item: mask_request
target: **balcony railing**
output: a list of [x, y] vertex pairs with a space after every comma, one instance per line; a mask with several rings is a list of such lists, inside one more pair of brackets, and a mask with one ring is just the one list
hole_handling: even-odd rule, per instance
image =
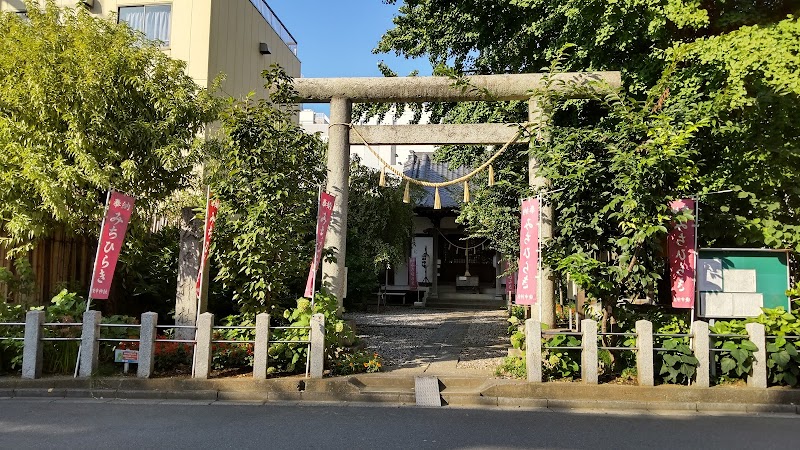
[[295, 55], [297, 55], [297, 42], [285, 26], [267, 3], [265, 0], [250, 0], [262, 16]]

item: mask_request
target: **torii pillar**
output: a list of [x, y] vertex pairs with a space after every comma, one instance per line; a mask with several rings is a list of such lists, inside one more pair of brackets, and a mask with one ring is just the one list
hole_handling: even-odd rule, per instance
[[340, 309], [343, 305], [343, 300], [346, 294], [345, 289], [347, 276], [345, 267], [348, 206], [350, 156], [349, 125], [351, 118], [352, 104], [351, 100], [341, 97], [333, 97], [330, 102], [331, 122], [329, 133], [327, 160], [328, 173], [326, 191], [335, 197], [331, 221], [326, 238], [325, 247], [335, 248], [335, 262], [322, 262], [322, 280], [323, 286], [328, 285], [330, 292], [336, 296]]

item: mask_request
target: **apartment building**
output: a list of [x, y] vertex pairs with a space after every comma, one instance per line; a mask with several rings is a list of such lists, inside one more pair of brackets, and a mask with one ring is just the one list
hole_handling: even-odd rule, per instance
[[[218, 74], [225, 74], [225, 79], [221, 86], [222, 94], [237, 97], [243, 96], [252, 91], [262, 97], [265, 93], [260, 72], [276, 63], [283, 67], [290, 76], [300, 77], [301, 65], [297, 55], [297, 42], [265, 0], [55, 0], [56, 5], [67, 7], [83, 7], [95, 15], [128, 23], [132, 28], [142, 31], [148, 38], [160, 42], [165, 53], [187, 63], [187, 72], [201, 87], [207, 87]], [[0, 11], [24, 12], [26, 8], [24, 0], [0, 0]]]

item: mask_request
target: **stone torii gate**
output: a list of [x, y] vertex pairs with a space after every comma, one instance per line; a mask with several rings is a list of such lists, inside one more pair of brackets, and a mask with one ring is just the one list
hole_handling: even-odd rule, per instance
[[[480, 75], [465, 77], [470, 89], [455, 86], [452, 79], [444, 77], [352, 78], [295, 78], [295, 87], [298, 92], [298, 103], [330, 103], [330, 124], [327, 164], [328, 172], [327, 191], [337, 197], [326, 241], [326, 247], [335, 247], [336, 263], [323, 263], [323, 281], [329, 283], [341, 306], [344, 295], [349, 176], [350, 146], [363, 144], [360, 138], [350, 134], [352, 103], [394, 103], [486, 101], [485, 91], [491, 93], [491, 101], [529, 100], [529, 122], [533, 124], [545, 124], [549, 121], [537, 100], [531, 97], [531, 92], [545, 87], [546, 74], [505, 74], [501, 75]], [[502, 145], [512, 140], [518, 131], [517, 124], [484, 124], [374, 125], [352, 125], [369, 145], [439, 145], [454, 144], [477, 145]], [[601, 85], [617, 90], [621, 84], [619, 72], [593, 72], [589, 73], [563, 73], [550, 76], [549, 89], [567, 94], [567, 86], [590, 88]], [[540, 275], [543, 307], [542, 318], [533, 307], [535, 318], [551, 326], [555, 323], [554, 305], [555, 283], [546, 267]], [[554, 216], [552, 206], [543, 206], [540, 223], [542, 240], [546, 241], [552, 237]], [[536, 187], [548, 186], [549, 181], [535, 176], [537, 161], [532, 157], [529, 162], [530, 185]], [[549, 139], [545, 131], [537, 139]]]

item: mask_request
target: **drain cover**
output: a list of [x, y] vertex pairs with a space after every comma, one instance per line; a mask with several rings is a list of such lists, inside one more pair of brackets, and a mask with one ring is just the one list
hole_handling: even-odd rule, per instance
[[442, 402], [439, 390], [439, 382], [437, 377], [415, 377], [415, 384], [416, 406], [442, 406]]

